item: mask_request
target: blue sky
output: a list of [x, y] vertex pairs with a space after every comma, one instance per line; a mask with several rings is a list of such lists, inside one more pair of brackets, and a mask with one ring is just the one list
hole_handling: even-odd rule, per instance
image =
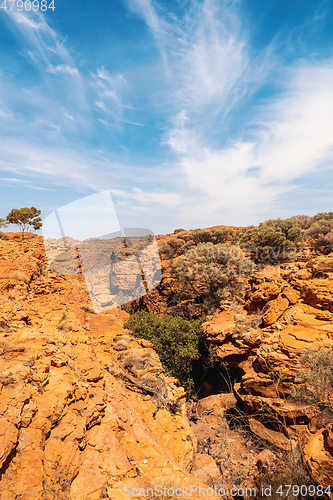
[[55, 9], [42, 13], [0, 9], [0, 217], [5, 217], [11, 209], [34, 205], [42, 210], [43, 217], [62, 205], [106, 189], [110, 189], [121, 227], [147, 227], [157, 233], [172, 232], [176, 227], [193, 228], [222, 224], [250, 225], [269, 218], [332, 211], [333, 165], [333, 2], [306, 0], [192, 0], [89, 0], [55, 0]]

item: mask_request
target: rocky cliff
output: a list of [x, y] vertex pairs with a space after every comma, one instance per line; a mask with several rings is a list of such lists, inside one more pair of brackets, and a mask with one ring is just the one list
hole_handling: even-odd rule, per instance
[[[203, 325], [205, 341], [216, 362], [226, 363], [230, 367], [236, 366], [244, 370], [241, 379], [233, 384], [233, 391], [241, 409], [247, 417], [246, 423], [251, 433], [275, 450], [298, 450], [313, 482], [327, 488], [332, 485], [333, 475], [332, 431], [333, 413], [333, 392], [332, 381], [333, 357], [333, 254], [326, 256], [317, 256], [308, 260], [267, 267], [262, 271], [254, 273], [248, 281], [249, 287], [243, 300], [222, 302], [219, 310]], [[301, 393], [304, 369], [304, 353], [311, 351], [308, 365], [313, 379], [308, 380], [305, 393]]]
[[[42, 499], [95, 500], [103, 498], [122, 499], [128, 491], [160, 485], [170, 488], [185, 487], [238, 487], [236, 498], [246, 498], [245, 488], [258, 488], [257, 498], [267, 498], [258, 492], [262, 485], [277, 484], [287, 480], [326, 487], [333, 481], [333, 406], [330, 392], [325, 402], [309, 396], [308, 400], [291, 396], [301, 388], [302, 353], [309, 348], [319, 351], [324, 347], [330, 352], [333, 348], [333, 255], [316, 255], [246, 273], [235, 282], [242, 285], [240, 294], [231, 275], [230, 288], [233, 293], [220, 294], [221, 279], [216, 287], [201, 274], [184, 284], [177, 274], [186, 243], [186, 235], [161, 237], [159, 243], [168, 242], [169, 260], [162, 247], [163, 280], [158, 288], [132, 305], [132, 310], [141, 307], [152, 312], [191, 315], [213, 312], [203, 326], [206, 351], [202, 358], [214, 368], [203, 400], [186, 402], [184, 391], [173, 378], [166, 376], [153, 346], [146, 340], [135, 338], [123, 327], [129, 313], [117, 308], [95, 314], [84, 281], [80, 275], [59, 276], [47, 269], [42, 238], [34, 237], [22, 242], [19, 235], [11, 234], [9, 239], [0, 239], [0, 500], [37, 500]], [[213, 378], [222, 368], [226, 383], [221, 390]], [[231, 270], [245, 262], [238, 257], [232, 264]], [[267, 495], [273, 499], [281, 496]]]
[[12, 234], [10, 239], [0, 239], [0, 494], [1, 500], [22, 500], [59, 499], [96, 500], [101, 498], [124, 499], [124, 489], [145, 488], [159, 485], [171, 487], [204, 484], [189, 474], [196, 454], [196, 438], [184, 411], [185, 407], [184, 391], [177, 384], [175, 379], [166, 377], [156, 354], [149, 342], [134, 338], [122, 326], [129, 315], [118, 308], [95, 315], [80, 277], [60, 276], [48, 271], [41, 237], [35, 237], [21, 242], [19, 235]]

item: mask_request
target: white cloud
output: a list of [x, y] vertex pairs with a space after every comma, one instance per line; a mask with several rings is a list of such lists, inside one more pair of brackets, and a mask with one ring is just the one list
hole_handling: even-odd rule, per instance
[[153, 5], [151, 0], [126, 0], [128, 7], [141, 16], [145, 21], [151, 30], [157, 44], [163, 61], [167, 70], [168, 66], [168, 58], [166, 52], [166, 48], [170, 34], [173, 29], [173, 27], [165, 21], [162, 17], [158, 15], [154, 6]]
[[0, 106], [0, 118], [7, 119], [12, 119], [14, 116], [12, 112], [7, 109], [1, 108]]
[[74, 117], [70, 114], [67, 112], [65, 112], [64, 115], [66, 118], [74, 122], [76, 121]]
[[141, 15], [149, 26], [160, 49], [170, 86], [168, 100], [173, 103], [174, 109], [179, 108], [183, 109], [190, 115], [203, 112], [204, 107], [211, 106], [210, 113], [215, 115], [229, 109], [233, 102], [240, 99], [244, 91], [244, 85], [241, 81], [249, 70], [249, 59], [246, 53], [246, 37], [240, 34], [240, 22], [233, 4], [211, 0], [193, 4], [191, 15], [186, 16], [186, 21], [174, 17], [168, 22], [159, 15], [154, 8], [151, 0], [131, 0], [128, 5]]
[[20, 175], [31, 182], [37, 181], [36, 180], [65, 186], [70, 183], [74, 186], [78, 186], [87, 188], [88, 186], [92, 189], [98, 189], [98, 173], [93, 174], [94, 167], [101, 169], [101, 160], [96, 158], [95, 160], [87, 154], [78, 154], [73, 151], [65, 151], [55, 148], [43, 148], [16, 141], [8, 141], [5, 143], [0, 144], [0, 167], [3, 172], [9, 172]]
[[34, 13], [35, 17], [40, 21], [38, 22], [36, 21], [29, 15], [19, 12], [12, 11], [11, 14], [9, 11], [8, 13], [14, 20], [16, 23], [24, 25], [34, 30], [43, 30], [53, 34], [54, 37], [55, 33], [49, 26], [48, 26], [43, 17], [40, 13]]
[[90, 73], [90, 84], [93, 92], [96, 96], [95, 105], [104, 112], [104, 114], [111, 117], [115, 122], [124, 121], [123, 113], [124, 107], [123, 103], [128, 85], [124, 75], [120, 74], [121, 73], [112, 74], [103, 67], [97, 69], [96, 73]]
[[[24, 48], [20, 53], [24, 55], [37, 67], [45, 79], [53, 77], [48, 75], [58, 75], [64, 77], [62, 80], [58, 80], [56, 84], [58, 90], [60, 84], [67, 95], [71, 95], [71, 101], [82, 108], [87, 108], [84, 83], [79, 71], [70, 53], [65, 46], [65, 41], [49, 25], [41, 12], [31, 12], [27, 14], [20, 12], [14, 12], [7, 11], [9, 22], [9, 26], [22, 43]], [[75, 79], [75, 85], [68, 81], [68, 77]], [[48, 83], [53, 84], [50, 80]]]
[[106, 126], [110, 126], [110, 124], [107, 120], [98, 118], [97, 121], [98, 121], [104, 125]]
[[[209, 216], [218, 224], [222, 214], [232, 223], [245, 224], [275, 209], [279, 197], [292, 190], [299, 179], [317, 169], [324, 168], [333, 158], [333, 61], [311, 62], [284, 67], [274, 52], [274, 41], [256, 57], [250, 56], [247, 34], [242, 30], [236, 2], [220, 2], [209, 0], [192, 4], [191, 14], [184, 19], [169, 16], [169, 21], [157, 11], [151, 0], [130, 0], [128, 5], [142, 17], [150, 28], [161, 51], [162, 60], [167, 62], [166, 74], [169, 78], [167, 102], [171, 126], [164, 139], [177, 158], [174, 167], [179, 179], [173, 184], [182, 194], [182, 202], [177, 208], [184, 220], [206, 224]], [[241, 124], [235, 139], [227, 136], [229, 116], [250, 96], [272, 79], [274, 74], [275, 87], [280, 86], [280, 92], [250, 110]]]
[[198, 17], [192, 25], [190, 33], [185, 34], [182, 43], [178, 45], [178, 65], [177, 69], [182, 85], [179, 92], [179, 98], [183, 106], [191, 110], [196, 110], [213, 103], [220, 110], [228, 105], [227, 101], [234, 98], [237, 93], [237, 80], [244, 75], [248, 62], [245, 52], [245, 41], [239, 34], [239, 23], [233, 11], [212, 1], [206, 1], [203, 5], [202, 11], [197, 13]]
[[8, 15], [11, 22], [10, 26], [17, 29], [23, 35], [25, 42], [29, 44], [33, 49], [32, 53], [29, 49], [26, 53], [33, 55], [35, 59], [39, 61], [39, 63], [45, 65], [46, 67], [52, 65], [52, 58], [56, 57], [56, 58], [64, 63], [68, 64], [72, 63], [72, 59], [69, 53], [62, 43], [56, 32], [47, 24], [43, 15], [38, 12], [31, 13], [30, 15], [18, 12], [7, 12]]
[[1, 181], [6, 182], [4, 181], [17, 183], [21, 183], [25, 182], [21, 179], [15, 178], [11, 178], [4, 177], [0, 178]]
[[56, 66], [51, 65], [45, 70], [49, 73], [58, 74], [66, 74], [77, 77], [79, 78], [80, 76], [77, 68], [68, 64], [61, 64]]
[[333, 60], [319, 64], [305, 65], [295, 68], [289, 72], [289, 89], [271, 103], [264, 105], [260, 111], [260, 117], [264, 126], [258, 146], [258, 162], [265, 166], [263, 174], [266, 181], [282, 180], [292, 180], [303, 175], [313, 168], [318, 168], [328, 158], [332, 159], [333, 145]]
[[[325, 168], [333, 159], [333, 67], [333, 60], [319, 65], [305, 65], [291, 69], [284, 73], [287, 88], [281, 95], [257, 107], [251, 123], [256, 129], [251, 141], [240, 141], [223, 148], [213, 149], [206, 145], [203, 139], [187, 120], [178, 119], [182, 126], [170, 132], [168, 143], [179, 158], [179, 167], [184, 177], [184, 184], [190, 188], [187, 195], [184, 189], [184, 199], [190, 203], [193, 196], [193, 191], [198, 192], [198, 199], [207, 201], [203, 205], [212, 215], [219, 212], [227, 214], [234, 224], [250, 223], [251, 218], [271, 210], [277, 197], [292, 189], [292, 183], [303, 176], [321, 168]], [[186, 201], [184, 202], [184, 212], [186, 212]]]

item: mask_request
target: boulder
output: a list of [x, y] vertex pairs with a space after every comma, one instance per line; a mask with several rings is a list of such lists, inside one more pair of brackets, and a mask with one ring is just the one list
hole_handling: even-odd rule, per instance
[[213, 315], [212, 319], [206, 322], [202, 325], [205, 340], [212, 343], [222, 343], [228, 336], [232, 335], [236, 324], [234, 319], [234, 315], [232, 311], [228, 310], [219, 311]]
[[284, 289], [281, 295], [288, 300], [291, 305], [292, 305], [296, 304], [299, 300], [299, 294], [297, 291], [290, 287]]
[[303, 298], [304, 302], [316, 308], [321, 308], [328, 311], [333, 312], [333, 280], [315, 279], [303, 284], [301, 288], [301, 295]]
[[271, 301], [264, 307], [263, 311], [262, 320], [265, 326], [271, 325], [276, 322], [279, 317], [285, 312], [289, 305], [289, 300], [281, 295], [275, 299]]
[[295, 278], [299, 280], [308, 280], [312, 278], [312, 274], [310, 270], [306, 269], [299, 269], [295, 274]]
[[211, 486], [222, 483], [222, 474], [212, 456], [205, 454], [196, 454], [191, 470], [191, 474], [204, 483]]
[[216, 394], [203, 398], [199, 400], [196, 406], [196, 413], [201, 414], [204, 412], [209, 412], [217, 414], [221, 414], [236, 404], [236, 399], [233, 393], [222, 393], [220, 394]]
[[325, 438], [324, 434], [325, 428], [322, 428], [309, 437], [308, 441], [303, 450], [304, 460], [311, 477], [314, 482], [321, 485], [325, 488], [332, 485], [333, 469], [333, 456], [329, 451], [325, 449]]
[[326, 408], [314, 416], [309, 423], [308, 426], [309, 431], [313, 434], [319, 430], [320, 429], [324, 427], [332, 421], [333, 421], [333, 412], [330, 408]]
[[249, 418], [249, 425], [252, 432], [272, 446], [273, 446], [281, 450], [285, 451], [291, 448], [291, 443], [289, 439], [285, 435], [280, 432], [275, 431], [267, 428], [265, 425], [253, 418]]
[[250, 300], [253, 302], [266, 302], [274, 299], [278, 297], [282, 289], [282, 283], [270, 282], [265, 282], [261, 284], [257, 287], [254, 290], [250, 295]]
[[319, 277], [325, 275], [329, 275], [333, 274], [333, 253], [330, 254], [326, 256], [319, 256], [315, 258], [310, 260], [307, 264], [307, 268], [309, 268], [312, 272], [314, 276], [315, 277]]
[[326, 425], [324, 432], [324, 439], [325, 449], [331, 453], [332, 455], [333, 453], [333, 421]]

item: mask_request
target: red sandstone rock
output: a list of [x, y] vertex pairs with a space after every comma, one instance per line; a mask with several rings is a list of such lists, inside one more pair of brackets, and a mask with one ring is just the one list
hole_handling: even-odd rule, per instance
[[204, 483], [210, 485], [208, 486], [213, 486], [217, 484], [222, 484], [222, 475], [219, 469], [214, 460], [210, 455], [202, 454], [196, 454], [191, 470], [191, 474], [193, 475]]
[[318, 308], [319, 307], [327, 310], [333, 312], [333, 280], [316, 279], [308, 282], [302, 285], [301, 290], [301, 295], [306, 303]]
[[333, 254], [329, 254], [331, 255], [323, 256], [319, 256], [315, 258], [310, 260], [307, 264], [307, 268], [311, 269], [312, 273], [316, 276], [324, 275], [328, 275], [329, 276], [333, 274]]
[[281, 432], [277, 432], [267, 428], [267, 427], [257, 420], [250, 418], [249, 421], [249, 425], [252, 432], [265, 441], [271, 445], [275, 447], [284, 451], [288, 450], [291, 446], [289, 439], [283, 434]]
[[262, 319], [263, 323], [267, 326], [272, 324], [277, 321], [289, 306], [289, 300], [281, 295], [275, 299], [271, 301], [264, 307], [263, 312]]
[[234, 315], [232, 311], [226, 310], [221, 312], [217, 312], [210, 321], [203, 323], [203, 330], [205, 339], [209, 342], [216, 343], [221, 343], [229, 336], [233, 333], [235, 326]]
[[282, 297], [284, 297], [288, 300], [291, 305], [296, 304], [299, 300], [299, 293], [296, 292], [293, 288], [289, 287], [287, 288], [285, 288], [282, 293]]
[[321, 485], [325, 488], [331, 485], [333, 474], [333, 457], [331, 453], [325, 449], [324, 433], [324, 429], [320, 429], [315, 434], [310, 436], [308, 441], [304, 449], [304, 457], [306, 465], [310, 473], [312, 480]]
[[[41, 251], [41, 237], [22, 242], [15, 239], [0, 241], [0, 318], [0, 466], [4, 465], [0, 482], [0, 500], [11, 500], [19, 496], [22, 500], [96, 500], [100, 498], [124, 498], [122, 487], [126, 484], [143, 488], [162, 472], [177, 482], [204, 486], [199, 480], [189, 474], [196, 452], [196, 438], [184, 413], [184, 390], [177, 386], [174, 379], [166, 377], [156, 354], [149, 342], [131, 339], [127, 343], [127, 352], [137, 349], [143, 359], [153, 359], [158, 371], [137, 370], [136, 376], [127, 371], [134, 383], [130, 383], [121, 369], [121, 353], [113, 349], [114, 338], [129, 335], [122, 326], [129, 315], [117, 308], [100, 314], [89, 313], [89, 298], [82, 288], [79, 278], [59, 276], [46, 270], [44, 258]], [[165, 400], [159, 390], [149, 396], [138, 388], [141, 384], [148, 384], [148, 375], [163, 388]], [[10, 275], [18, 269], [22, 274]], [[17, 260], [12, 258], [16, 252]]]

